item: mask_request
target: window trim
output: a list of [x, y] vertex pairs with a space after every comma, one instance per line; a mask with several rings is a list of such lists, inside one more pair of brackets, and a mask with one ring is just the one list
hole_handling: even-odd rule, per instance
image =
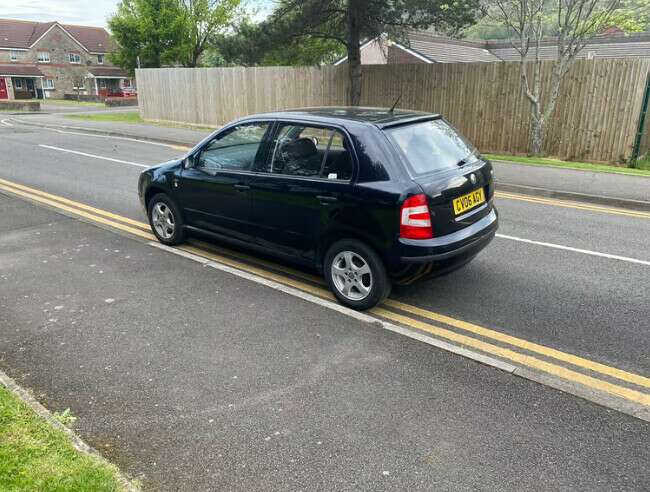
[[[54, 79], [48, 78], [44, 78], [43, 81], [43, 90], [54, 90], [55, 88], [55, 86]], [[46, 86], [46, 82], [51, 82], [51, 87], [50, 85]]]
[[19, 57], [19, 52], [15, 50], [10, 50], [10, 61], [13, 62], [17, 62]]
[[104, 63], [104, 54], [97, 54], [97, 64], [99, 65], [103, 65]]
[[21, 78], [16, 78], [13, 84], [14, 85], [14, 89], [20, 89], [22, 92], [23, 88], [23, 79]]
[[[81, 55], [77, 52], [68, 52], [68, 60], [70, 64], [74, 64], [76, 65], [81, 64]], [[72, 60], [73, 56], [75, 59], [75, 61]], [[80, 61], [76, 61], [76, 58], [80, 59], [78, 60]]]
[[45, 50], [41, 50], [37, 51], [37, 63], [49, 63], [51, 62], [50, 53], [49, 51]]

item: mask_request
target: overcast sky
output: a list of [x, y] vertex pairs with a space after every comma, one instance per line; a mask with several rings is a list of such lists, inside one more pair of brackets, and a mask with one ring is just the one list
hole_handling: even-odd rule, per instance
[[[119, 0], [0, 0], [0, 18], [6, 18], [41, 21], [50, 21], [57, 20], [63, 23], [99, 26], [106, 27], [106, 19], [116, 11]], [[267, 11], [273, 0], [250, 0], [246, 3], [251, 7], [262, 8], [262, 11]]]

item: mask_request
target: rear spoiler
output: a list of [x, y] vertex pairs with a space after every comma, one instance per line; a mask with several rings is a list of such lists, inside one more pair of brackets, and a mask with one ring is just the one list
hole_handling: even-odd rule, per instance
[[443, 118], [440, 114], [433, 114], [431, 115], [422, 115], [414, 116], [402, 119], [390, 121], [384, 123], [378, 122], [375, 124], [381, 129], [385, 129], [398, 127], [420, 122], [436, 120]]

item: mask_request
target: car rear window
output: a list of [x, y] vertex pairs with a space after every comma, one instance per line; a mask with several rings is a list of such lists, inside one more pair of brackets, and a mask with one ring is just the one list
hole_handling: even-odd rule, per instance
[[474, 147], [468, 142], [449, 124], [441, 119], [436, 119], [387, 129], [386, 132], [389, 138], [402, 153], [413, 173], [417, 175], [448, 169], [452, 169], [477, 160]]

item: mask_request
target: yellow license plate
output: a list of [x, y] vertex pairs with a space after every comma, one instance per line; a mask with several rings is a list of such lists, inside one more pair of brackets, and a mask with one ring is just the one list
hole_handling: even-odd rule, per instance
[[453, 200], [453, 206], [455, 215], [459, 215], [481, 204], [485, 203], [485, 199], [483, 187], [467, 194], [457, 198]]

